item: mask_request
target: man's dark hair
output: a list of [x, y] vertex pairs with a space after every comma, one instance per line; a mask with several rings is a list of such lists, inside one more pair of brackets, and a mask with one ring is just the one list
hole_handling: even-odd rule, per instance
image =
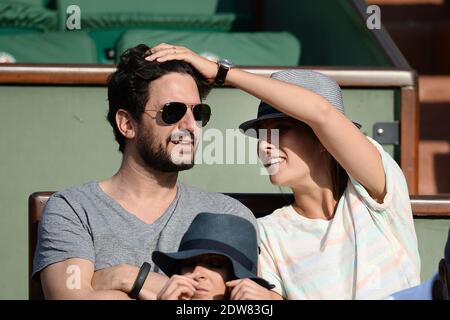
[[129, 112], [133, 119], [139, 122], [149, 98], [149, 83], [167, 74], [172, 72], [190, 75], [195, 80], [201, 99], [205, 98], [211, 89], [206, 79], [195, 69], [189, 64], [183, 61], [172, 60], [160, 63], [155, 61], [148, 61], [144, 58], [150, 55], [149, 46], [141, 44], [127, 50], [122, 54], [116, 71], [109, 77], [108, 84], [108, 92], [109, 110], [107, 115], [107, 119], [111, 125], [116, 139], [119, 144], [119, 150], [123, 153], [125, 145], [125, 139], [118, 129], [115, 118], [116, 114], [119, 109], [123, 109]]

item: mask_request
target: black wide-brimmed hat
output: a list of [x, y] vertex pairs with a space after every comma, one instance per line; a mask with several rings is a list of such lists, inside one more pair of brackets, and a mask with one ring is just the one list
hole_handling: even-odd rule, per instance
[[[276, 72], [271, 75], [271, 78], [297, 85], [318, 94], [324, 98], [340, 112], [345, 115], [344, 109], [344, 105], [341, 90], [338, 84], [331, 78], [321, 73], [310, 70], [302, 70], [297, 69], [293, 70], [287, 70]], [[290, 117], [264, 102], [261, 102], [258, 109], [257, 118], [245, 122], [240, 125], [239, 128], [243, 133], [249, 136], [256, 137], [261, 121], [268, 119], [279, 118], [285, 118]], [[362, 128], [360, 124], [354, 121], [353, 122], [358, 128]]]
[[245, 219], [231, 214], [200, 213], [195, 218], [181, 240], [178, 252], [166, 253], [159, 251], [153, 252], [152, 257], [153, 262], [169, 277], [175, 274], [179, 271], [178, 267], [181, 261], [197, 256], [205, 254], [218, 254], [226, 257], [231, 261], [234, 278], [238, 279], [249, 278], [267, 289], [272, 289], [274, 286], [270, 284], [265, 280], [257, 276], [257, 267], [258, 251], [256, 231], [252, 223]]

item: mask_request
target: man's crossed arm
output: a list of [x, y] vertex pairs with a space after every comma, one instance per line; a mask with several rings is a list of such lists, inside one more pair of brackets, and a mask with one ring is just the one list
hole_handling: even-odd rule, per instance
[[[72, 258], [64, 261], [52, 264], [48, 266], [40, 272], [40, 277], [45, 298], [50, 299], [103, 300], [126, 300], [131, 299], [128, 295], [139, 272], [139, 268], [131, 265], [120, 265], [94, 272], [94, 266], [92, 262], [88, 260], [76, 258]], [[166, 276], [154, 272], [150, 272], [139, 295], [139, 299], [155, 299], [160, 290], [163, 288], [168, 279]]]

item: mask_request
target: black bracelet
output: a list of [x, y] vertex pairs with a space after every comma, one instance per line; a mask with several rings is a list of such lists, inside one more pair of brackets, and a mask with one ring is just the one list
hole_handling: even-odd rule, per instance
[[143, 286], [150, 271], [151, 267], [150, 263], [144, 262], [141, 267], [138, 273], [137, 277], [129, 294], [130, 297], [134, 299], [138, 299], [139, 295], [140, 292]]

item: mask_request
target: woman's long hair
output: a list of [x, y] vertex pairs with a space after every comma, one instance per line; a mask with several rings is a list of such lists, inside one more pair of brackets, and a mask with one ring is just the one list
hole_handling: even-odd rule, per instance
[[329, 168], [333, 184], [333, 195], [336, 201], [337, 201], [341, 198], [345, 191], [348, 181], [349, 177], [348, 174], [341, 165], [337, 162], [335, 158], [330, 154], [331, 161], [330, 162], [330, 168]]
[[328, 153], [329, 165], [328, 169], [332, 180], [332, 190], [334, 199], [337, 201], [341, 198], [345, 191], [348, 181], [349, 177], [346, 171], [328, 151], [322, 145], [320, 141], [310, 126], [298, 120], [299, 125], [305, 128], [305, 133], [309, 134], [316, 139], [318, 148], [324, 148], [324, 152]]

